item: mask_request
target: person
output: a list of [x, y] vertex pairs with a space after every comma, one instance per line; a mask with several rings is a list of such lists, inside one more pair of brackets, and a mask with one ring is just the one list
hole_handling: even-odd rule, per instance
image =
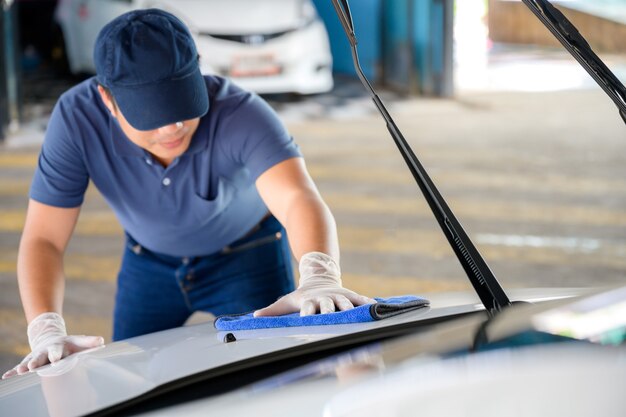
[[[126, 244], [118, 277], [113, 320], [113, 341], [183, 325], [193, 311], [206, 311], [218, 315], [254, 311], [255, 316], [326, 313], [376, 301], [342, 287], [336, 222], [308, 174], [301, 153], [273, 111], [262, 99], [219, 76], [201, 75], [195, 44], [186, 26], [173, 15], [155, 8], [128, 12], [110, 22], [99, 33], [94, 50], [96, 74], [63, 94], [52, 112], [30, 191], [30, 197], [18, 258], [18, 284], [28, 324], [27, 334], [32, 352], [2, 378], [22, 374], [81, 350], [103, 345], [102, 336], [68, 336], [62, 314], [64, 286], [63, 255], [74, 228], [90, 179], [111, 206], [126, 234]], [[291, 253], [299, 263], [299, 286], [294, 288]]]

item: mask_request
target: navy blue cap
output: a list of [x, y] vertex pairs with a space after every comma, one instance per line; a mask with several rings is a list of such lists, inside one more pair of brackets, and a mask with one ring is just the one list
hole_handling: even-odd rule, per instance
[[207, 88], [199, 67], [199, 58], [193, 38], [184, 23], [170, 13], [157, 9], [140, 9], [123, 14], [106, 25], [100, 32], [95, 43], [94, 58], [98, 82], [109, 89], [123, 115], [132, 126], [139, 130], [150, 130], [176, 122], [200, 117], [207, 113], [209, 105]]

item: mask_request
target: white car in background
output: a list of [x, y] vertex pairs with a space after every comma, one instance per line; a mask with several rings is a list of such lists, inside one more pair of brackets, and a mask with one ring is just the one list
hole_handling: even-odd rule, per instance
[[327, 92], [333, 88], [332, 67], [332, 58], [326, 29], [319, 17], [311, 0], [78, 0], [59, 0], [55, 15], [55, 20], [61, 31], [69, 68], [72, 73], [95, 73], [93, 58], [93, 49], [97, 35], [103, 26], [116, 17], [130, 10], [144, 8], [159, 8], [174, 14], [186, 23], [193, 35], [200, 55], [202, 73], [226, 76], [242, 87], [258, 93], [288, 93], [311, 94]]

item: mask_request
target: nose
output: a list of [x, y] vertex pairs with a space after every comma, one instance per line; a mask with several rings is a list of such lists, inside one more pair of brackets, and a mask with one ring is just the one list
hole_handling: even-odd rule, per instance
[[166, 135], [175, 133], [179, 131], [179, 130], [183, 128], [183, 122], [177, 122], [175, 123], [163, 126], [159, 128], [158, 127], [159, 132]]

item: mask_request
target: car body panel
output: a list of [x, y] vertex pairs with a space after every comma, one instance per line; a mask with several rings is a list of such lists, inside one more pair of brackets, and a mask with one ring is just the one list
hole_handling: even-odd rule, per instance
[[[158, 417], [224, 415], [231, 417], [246, 417], [252, 415], [283, 417], [297, 416], [302, 417], [357, 417], [389, 415], [397, 417], [459, 415], [471, 417], [508, 415], [542, 417], [564, 416], [579, 417], [598, 415], [609, 417], [621, 417], [626, 403], [623, 393], [626, 373], [626, 353], [622, 350], [591, 346], [536, 346], [527, 348], [486, 352], [438, 361], [418, 360], [350, 379], [324, 375], [272, 388], [257, 384], [220, 396], [174, 406], [136, 415], [146, 417]], [[542, 393], [537, 392], [537, 385], [544, 387]]]
[[[475, 294], [460, 292], [451, 294], [437, 293], [426, 295], [431, 302], [431, 309], [418, 310], [376, 322], [347, 325], [323, 326], [232, 332], [238, 341], [225, 344], [224, 332], [218, 332], [210, 322], [168, 330], [109, 344], [102, 348], [82, 352], [69, 356], [53, 366], [48, 365], [28, 374], [0, 381], [0, 409], [11, 411], [13, 417], [23, 416], [34, 417], [44, 416], [65, 417], [85, 415], [133, 399], [158, 387], [189, 376], [231, 365], [253, 358], [284, 351], [320, 341], [353, 335], [372, 330], [390, 328], [397, 325], [480, 311], [482, 307]], [[565, 298], [588, 292], [582, 289], [536, 289], [513, 292], [513, 298], [531, 301]]]
[[[626, 287], [570, 299], [553, 300], [545, 303], [520, 305], [504, 311], [491, 323], [496, 327], [488, 332], [490, 341], [482, 346], [471, 345], [484, 318], [477, 316], [466, 317], [432, 327], [427, 331], [367, 346], [321, 360], [221, 395], [161, 408], [137, 415], [149, 417], [218, 415], [242, 417], [250, 414], [280, 416], [294, 415], [335, 417], [441, 415], [490, 416], [510, 415], [543, 416], [565, 415], [580, 417], [591, 415], [622, 416], [626, 401], [622, 394], [626, 388], [626, 351], [623, 347], [597, 344], [559, 337], [564, 328], [554, 328], [553, 341], [523, 343], [535, 337], [527, 331], [541, 323], [546, 316], [556, 317], [567, 311], [584, 319], [583, 328], [607, 328], [602, 320], [591, 322], [596, 317], [615, 318], [626, 309]], [[626, 325], [626, 317], [621, 315], [621, 326]]]

